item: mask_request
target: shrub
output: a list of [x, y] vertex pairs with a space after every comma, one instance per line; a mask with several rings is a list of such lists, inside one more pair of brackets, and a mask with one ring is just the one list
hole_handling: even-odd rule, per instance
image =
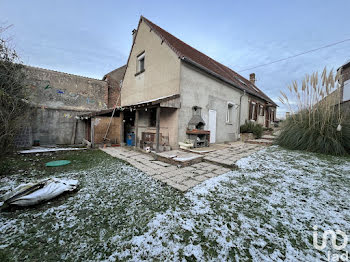
[[261, 138], [263, 132], [263, 128], [262, 125], [256, 123], [251, 121], [247, 121], [246, 119], [245, 124], [241, 125], [240, 130], [241, 133], [253, 133], [256, 138]]
[[262, 125], [258, 124], [254, 124], [256, 125], [253, 127], [253, 133], [255, 137], [256, 138], [258, 139], [262, 137], [263, 132], [263, 128]]
[[[350, 127], [349, 116], [342, 111], [340, 105], [340, 89], [337, 83], [338, 75], [334, 77], [332, 71], [328, 75], [325, 68], [321, 76], [321, 81], [318, 80], [318, 73], [305, 76], [300, 89], [295, 81], [293, 85], [288, 87], [291, 94], [289, 97], [281, 91], [282, 95], [281, 102], [287, 105], [292, 113], [282, 124], [281, 132], [276, 141], [276, 143], [289, 149], [294, 149], [336, 155], [346, 155], [350, 150]], [[295, 107], [290, 106], [296, 103]]]
[[16, 136], [25, 125], [29, 123], [28, 117], [31, 110], [29, 105], [26, 101], [27, 96], [27, 92], [24, 81], [25, 76], [22, 70], [22, 66], [16, 53], [10, 46], [8, 42], [2, 35], [5, 29], [0, 28], [0, 155], [5, 154], [15, 149], [14, 140]]

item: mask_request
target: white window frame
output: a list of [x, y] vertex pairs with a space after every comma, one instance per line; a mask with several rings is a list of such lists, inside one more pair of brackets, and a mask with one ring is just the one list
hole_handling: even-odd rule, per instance
[[[137, 56], [137, 73], [139, 73], [145, 71], [145, 53], [144, 51], [141, 55]], [[141, 62], [143, 59], [143, 67], [141, 70]]]
[[259, 116], [264, 116], [264, 106], [263, 105], [259, 105]]

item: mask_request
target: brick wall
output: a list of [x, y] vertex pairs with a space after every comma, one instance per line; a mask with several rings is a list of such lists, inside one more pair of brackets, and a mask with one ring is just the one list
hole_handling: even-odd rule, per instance
[[[119, 96], [120, 94], [121, 87], [120, 84], [124, 76], [125, 71], [126, 69], [126, 65], [125, 65], [121, 67], [117, 69], [116, 69], [105, 75], [103, 79], [107, 81], [108, 87], [108, 102], [107, 104], [108, 108], [113, 108], [116, 104], [119, 105], [121, 104], [121, 99]], [[119, 98], [119, 100], [118, 101], [118, 96]]]

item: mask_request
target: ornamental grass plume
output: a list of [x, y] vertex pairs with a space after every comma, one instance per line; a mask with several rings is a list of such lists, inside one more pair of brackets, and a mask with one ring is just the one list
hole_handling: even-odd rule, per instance
[[282, 91], [279, 99], [281, 103], [287, 106], [291, 114], [284, 122], [281, 128], [281, 133], [276, 140], [276, 143], [288, 149], [303, 150], [334, 155], [345, 155], [350, 153], [350, 123], [349, 115], [344, 112], [341, 108], [341, 92], [339, 74], [334, 75], [333, 70], [328, 73], [325, 67], [320, 76], [317, 72], [310, 75], [306, 75], [299, 86], [295, 80], [288, 88], [289, 92], [288, 95]]

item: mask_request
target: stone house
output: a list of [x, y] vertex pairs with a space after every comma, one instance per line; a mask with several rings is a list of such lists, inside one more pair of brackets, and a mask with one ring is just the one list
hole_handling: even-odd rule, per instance
[[134, 134], [136, 138], [136, 145], [141, 147], [150, 146], [158, 150], [165, 150], [169, 147], [177, 148], [180, 142], [190, 139], [200, 146], [210, 143], [220, 143], [239, 139], [239, 127], [247, 120], [252, 120], [267, 126], [275, 119], [276, 109], [276, 104], [255, 85], [255, 75], [251, 74], [249, 80], [190, 46], [145, 18], [141, 16], [137, 30], [133, 30], [133, 42], [126, 67], [121, 94], [121, 105], [123, 109], [121, 116], [123, 120], [122, 133], [124, 142], [128, 134]]

